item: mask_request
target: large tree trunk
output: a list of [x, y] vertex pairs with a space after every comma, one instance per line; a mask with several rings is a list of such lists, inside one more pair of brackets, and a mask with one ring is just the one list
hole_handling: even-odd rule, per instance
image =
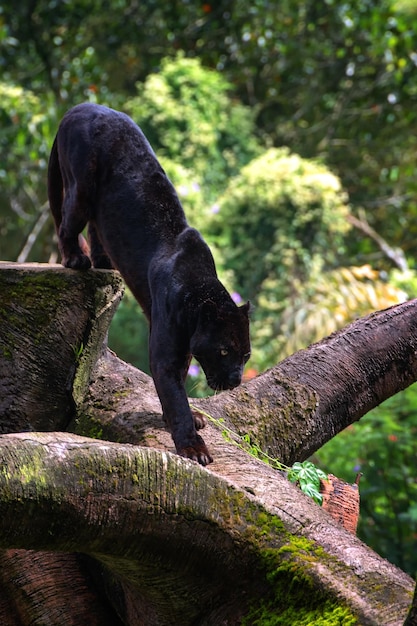
[[111, 319], [123, 293], [121, 278], [115, 273], [102, 271], [88, 272], [82, 276], [59, 265], [53, 266], [42, 264], [17, 264], [0, 262], [0, 433], [34, 430], [64, 430], [74, 414], [76, 398], [83, 397], [89, 382], [89, 374], [97, 359]]
[[[0, 546], [4, 551], [0, 582], [0, 619], [4, 624], [116, 624], [240, 624], [272, 623], [293, 625], [307, 623], [402, 625], [412, 598], [413, 583], [408, 576], [376, 555], [286, 480], [285, 476], [256, 459], [222, 435], [224, 425], [239, 433], [248, 433], [286, 464], [305, 458], [335, 434], [385, 399], [416, 380], [417, 300], [359, 320], [336, 335], [297, 354], [237, 390], [193, 403], [224, 423], [219, 427], [209, 421], [205, 438], [215, 459], [209, 470], [172, 454], [173, 444], [162, 423], [160, 406], [151, 379], [100, 347], [113, 310], [122, 290], [117, 273], [92, 271], [82, 274], [51, 266], [21, 267], [0, 265], [0, 386], [4, 378], [0, 416], [1, 432], [33, 429], [52, 430], [68, 427], [79, 434], [114, 439], [118, 444], [86, 439], [68, 433], [3, 435], [0, 440]], [[73, 602], [65, 591], [68, 580], [74, 580], [77, 597]], [[52, 282], [58, 286], [42, 303], [41, 295]], [[29, 374], [37, 355], [42, 363], [34, 377]]]
[[[250, 624], [273, 613], [285, 615], [287, 624], [296, 624], [296, 614], [308, 615], [312, 624], [323, 615], [332, 622], [338, 614], [344, 624], [355, 616], [360, 624], [402, 624], [411, 598], [412, 582], [406, 575], [379, 557], [336, 523], [281, 475], [264, 469], [258, 461], [254, 463], [267, 491], [257, 495], [191, 462], [174, 455], [150, 449], [87, 439], [60, 433], [6, 434], [0, 440], [0, 460], [4, 471], [0, 477], [0, 547], [14, 551], [23, 549], [85, 554], [95, 558], [95, 574], [112, 573], [105, 581], [109, 599], [117, 613], [129, 624], [238, 624], [243, 616], [253, 615]], [[117, 581], [118, 593], [114, 598], [110, 586]], [[62, 612], [62, 597], [53, 597]], [[74, 609], [64, 596], [69, 616]], [[66, 566], [59, 556], [60, 567]]]

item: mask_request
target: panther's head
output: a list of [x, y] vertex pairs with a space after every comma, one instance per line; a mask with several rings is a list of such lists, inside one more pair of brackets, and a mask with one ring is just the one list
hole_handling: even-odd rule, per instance
[[190, 345], [192, 355], [197, 359], [203, 369], [210, 387], [215, 390], [233, 389], [241, 383], [244, 366], [248, 360], [251, 352], [249, 332], [249, 314], [250, 306], [249, 302], [239, 307], [231, 300], [220, 305], [211, 301], [205, 302], [200, 309], [197, 328], [192, 337]]

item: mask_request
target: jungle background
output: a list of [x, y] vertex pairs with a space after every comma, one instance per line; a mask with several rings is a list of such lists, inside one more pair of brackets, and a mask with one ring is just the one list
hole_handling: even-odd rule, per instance
[[[49, 152], [61, 117], [70, 106], [88, 100], [125, 111], [142, 127], [178, 192], [190, 223], [201, 231], [212, 248], [221, 278], [238, 302], [250, 299], [254, 306], [252, 326], [253, 355], [246, 371], [247, 379], [360, 316], [417, 296], [417, 183], [415, 163], [417, 151], [417, 7], [413, 0], [296, 0], [226, 0], [216, 2], [140, 0], [3, 0], [0, 6], [0, 259], [12, 261], [59, 262], [46, 194], [46, 175]], [[370, 546], [413, 576], [417, 570], [417, 470], [417, 386], [413, 386], [378, 408], [325, 445], [313, 459], [323, 469], [353, 483], [357, 472], [362, 472], [359, 536]], [[147, 372], [147, 324], [132, 296], [127, 292], [111, 325], [109, 346], [121, 357]], [[197, 364], [191, 364], [189, 390], [192, 396], [208, 393]]]

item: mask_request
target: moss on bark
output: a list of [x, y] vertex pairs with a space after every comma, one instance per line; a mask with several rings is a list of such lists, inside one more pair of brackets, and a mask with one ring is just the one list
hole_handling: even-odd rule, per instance
[[122, 294], [122, 281], [117, 272], [93, 271], [80, 273], [57, 266], [42, 264], [21, 265], [14, 263], [0, 263], [0, 433], [34, 430], [64, 430], [75, 411], [75, 405], [85, 393], [92, 368], [98, 357], [112, 316]]
[[[170, 454], [127, 445], [120, 445], [55, 434], [9, 435], [0, 440], [0, 467], [8, 469], [0, 473], [1, 546], [67, 552], [81, 552], [93, 555], [108, 569], [140, 592], [152, 590], [156, 610], [161, 612], [160, 623], [194, 623], [199, 611], [230, 624], [286, 624], [291, 625], [376, 624], [335, 588], [322, 584], [319, 573], [326, 570], [348, 584], [352, 582], [352, 572], [314, 541], [289, 531], [285, 523], [255, 498], [195, 464]], [[153, 586], [155, 579], [162, 586], [158, 592]]]

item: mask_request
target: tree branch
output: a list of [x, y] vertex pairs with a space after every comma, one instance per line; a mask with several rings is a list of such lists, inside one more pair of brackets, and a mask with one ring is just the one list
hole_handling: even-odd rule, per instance
[[[216, 460], [208, 470], [164, 451], [174, 447], [161, 419], [161, 410], [152, 379], [101, 348], [111, 316], [121, 295], [121, 280], [116, 272], [94, 271], [79, 273], [59, 267], [0, 264], [0, 354], [0, 429], [65, 427], [72, 414], [71, 428], [82, 434], [149, 446], [160, 451], [80, 438], [67, 434], [17, 434], [0, 436], [0, 546], [5, 550], [35, 550], [51, 573], [58, 562], [51, 552], [85, 554], [83, 563], [70, 561], [61, 567], [80, 576], [85, 602], [80, 598], [80, 611], [91, 605], [90, 624], [104, 624], [94, 606], [96, 589], [124, 624], [135, 625], [238, 623], [244, 615], [254, 624], [270, 611], [293, 618], [288, 611], [324, 616], [340, 610], [348, 620], [353, 614], [361, 624], [399, 626], [404, 620], [414, 587], [410, 578], [372, 552], [340, 527], [282, 475], [223, 438], [221, 427], [208, 423], [205, 438]], [[306, 457], [344, 427], [417, 379], [417, 299], [368, 316], [288, 359], [238, 389], [193, 402], [237, 432], [250, 434], [270, 453], [288, 464]], [[7, 592], [0, 604], [0, 615], [4, 623], [31, 623], [21, 608], [14, 620], [15, 595], [10, 596], [10, 575], [4, 568], [0, 572], [0, 587]], [[33, 603], [39, 603], [39, 590], [27, 566], [32, 554], [6, 553], [27, 571], [28, 584], [34, 584]], [[43, 624], [56, 608], [43, 598]]]
[[49, 204], [45, 203], [42, 207], [39, 215], [30, 233], [27, 238], [25, 243], [21, 251], [18, 256], [17, 263], [24, 263], [27, 259], [33, 246], [36, 242], [37, 238], [41, 231], [44, 225], [48, 219], [50, 214]]
[[64, 430], [74, 414], [76, 397], [85, 393], [91, 370], [97, 360], [112, 317], [123, 292], [121, 277], [117, 273], [108, 271], [87, 272], [83, 275], [63, 267], [44, 264], [21, 264], [0, 262], [0, 433], [30, 430]]
[[[224, 392], [206, 399], [193, 399], [192, 403], [240, 435], [248, 435], [268, 453], [288, 465], [306, 459], [339, 432], [385, 400], [417, 381], [417, 300], [412, 300], [362, 318], [318, 343], [296, 353], [268, 371], [230, 392]], [[112, 439], [118, 435], [123, 441], [172, 448], [169, 435], [161, 430], [160, 408], [151, 379], [118, 359], [111, 352], [102, 355], [92, 375], [88, 392], [78, 410], [84, 418], [79, 433], [86, 433], [87, 421], [92, 431], [101, 429], [105, 437]], [[209, 423], [205, 431], [205, 437], [215, 458], [214, 470], [218, 465], [222, 474], [230, 464], [227, 456], [236, 457], [237, 451], [231, 451], [218, 429]]]
[[[355, 615], [361, 624], [398, 625], [405, 617], [412, 594], [412, 579], [382, 559], [334, 522], [329, 516], [278, 473], [274, 473], [274, 493], [266, 499], [254, 496], [197, 464], [174, 455], [154, 450], [81, 438], [64, 433], [25, 433], [0, 436], [0, 547], [5, 548], [90, 554], [121, 583], [126, 602], [127, 588], [137, 592], [137, 596], [129, 596], [130, 610], [145, 600], [159, 618], [146, 624], [198, 623], [202, 624], [235, 623], [257, 606], [277, 612], [309, 610], [313, 615], [332, 614], [336, 609], [347, 618]], [[288, 593], [290, 581], [296, 575], [298, 593]]]
[[274, 368], [235, 393], [234, 401], [245, 403], [245, 393], [250, 392], [252, 407], [258, 406], [261, 419], [256, 420], [253, 430], [261, 445], [289, 465], [298, 460], [304, 460], [335, 435], [385, 400], [417, 381], [417, 300], [412, 300], [357, 320], [329, 337], [287, 358]]
[[408, 270], [408, 263], [402, 250], [398, 248], [392, 248], [370, 225], [364, 217], [360, 219], [350, 213], [347, 219], [353, 226], [362, 232], [373, 240], [388, 259], [394, 263], [394, 264], [399, 270], [404, 271]]

